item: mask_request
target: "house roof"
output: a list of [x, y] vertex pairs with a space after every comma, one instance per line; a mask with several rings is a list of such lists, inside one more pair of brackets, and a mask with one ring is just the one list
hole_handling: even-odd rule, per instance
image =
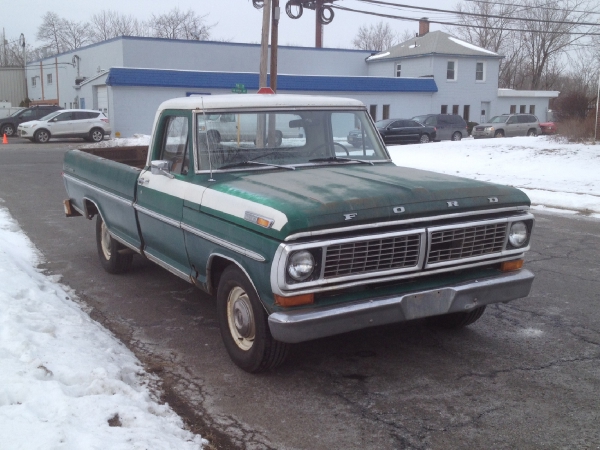
[[[257, 90], [259, 86], [259, 74], [242, 72], [221, 72], [155, 69], [121, 68], [111, 68], [106, 81], [106, 85], [117, 86], [142, 86], [229, 89], [235, 88], [239, 84], [243, 84], [247, 90]], [[388, 77], [292, 75], [280, 74], [277, 79], [278, 91], [312, 91], [335, 92], [424, 92], [431, 93], [439, 91], [435, 82], [432, 78], [396, 78]]]
[[499, 54], [474, 45], [441, 31], [432, 31], [420, 37], [412, 38], [389, 49], [378, 53], [367, 58], [366, 61], [371, 62], [437, 54], [441, 55], [464, 56], [490, 57], [501, 58]]

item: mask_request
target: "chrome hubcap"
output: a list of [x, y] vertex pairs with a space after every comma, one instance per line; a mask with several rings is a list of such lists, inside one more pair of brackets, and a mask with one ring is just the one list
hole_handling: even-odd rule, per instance
[[101, 228], [101, 245], [104, 256], [106, 260], [110, 260], [111, 256], [111, 250], [110, 248], [111, 238], [107, 228], [104, 223], [102, 223]]
[[229, 292], [227, 304], [227, 309], [228, 323], [231, 334], [239, 348], [245, 351], [250, 350], [253, 344], [255, 336], [255, 324], [254, 317], [250, 300], [245, 291], [241, 287], [237, 286]]

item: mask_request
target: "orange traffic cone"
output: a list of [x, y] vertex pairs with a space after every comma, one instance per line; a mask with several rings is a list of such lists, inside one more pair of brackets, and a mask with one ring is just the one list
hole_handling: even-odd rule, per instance
[[6, 134], [4, 132], [3, 139], [2, 143], [4, 144], [8, 144], [8, 142]]

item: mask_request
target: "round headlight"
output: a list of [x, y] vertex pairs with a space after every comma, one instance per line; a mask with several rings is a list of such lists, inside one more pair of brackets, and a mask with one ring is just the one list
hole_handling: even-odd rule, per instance
[[312, 274], [315, 267], [315, 260], [311, 253], [307, 251], [299, 251], [294, 253], [289, 257], [288, 262], [287, 271], [291, 278], [297, 281], [302, 281], [307, 279]]
[[512, 223], [509, 234], [509, 241], [512, 246], [517, 248], [522, 246], [526, 242], [528, 234], [527, 227], [525, 223], [520, 221]]

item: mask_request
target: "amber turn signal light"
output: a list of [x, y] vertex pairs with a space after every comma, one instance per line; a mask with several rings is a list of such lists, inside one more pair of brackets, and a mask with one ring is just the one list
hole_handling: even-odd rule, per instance
[[509, 261], [503, 262], [501, 264], [501, 271], [507, 272], [508, 271], [513, 271], [518, 270], [522, 268], [524, 263], [524, 260], [520, 259], [520, 260]]
[[275, 298], [275, 302], [278, 306], [287, 307], [303, 305], [308, 304], [314, 304], [314, 294], [307, 294], [289, 297], [285, 297], [274, 294]]

